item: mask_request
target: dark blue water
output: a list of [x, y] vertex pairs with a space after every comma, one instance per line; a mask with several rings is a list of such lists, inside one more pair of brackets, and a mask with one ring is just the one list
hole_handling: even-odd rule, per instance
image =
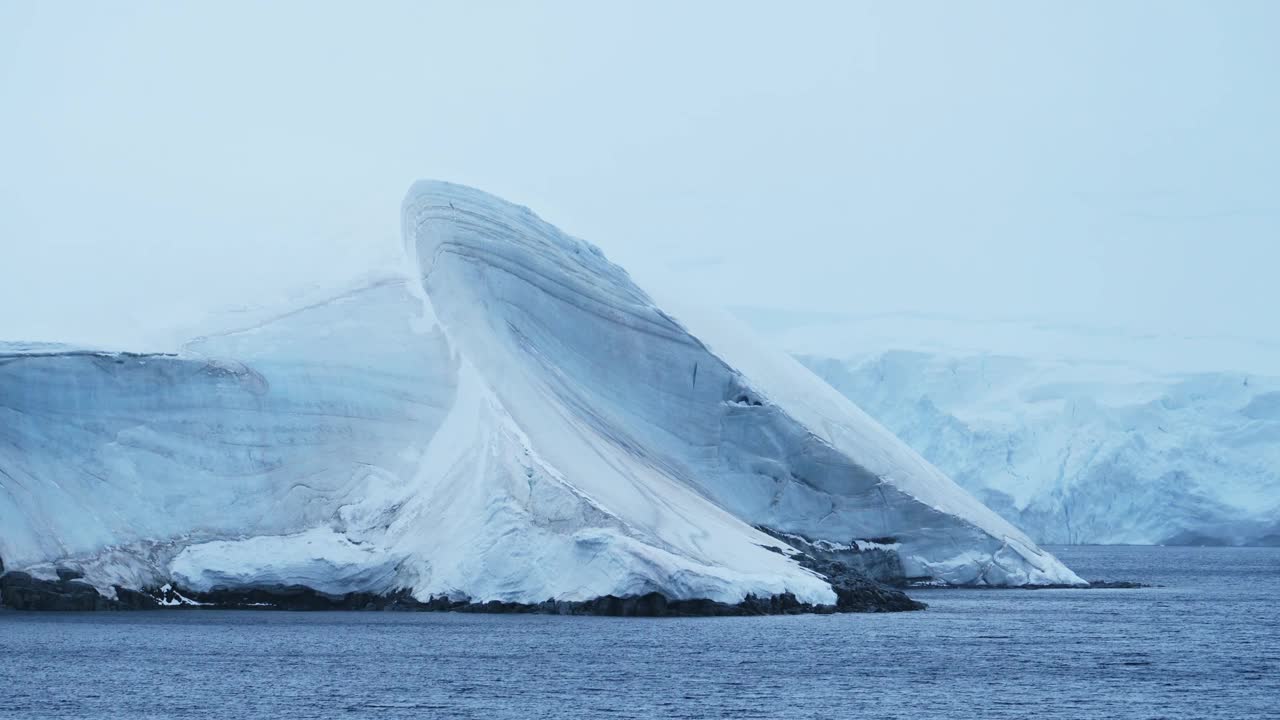
[[67, 615], [0, 613], [0, 718], [578, 718], [605, 717], [648, 718], [1280, 718], [1280, 549], [1053, 548], [1066, 563], [1088, 578], [1140, 580], [1167, 587], [1136, 590], [985, 591], [941, 590], [914, 593], [932, 605], [928, 612], [907, 614], [645, 620], [576, 617], [377, 613], [167, 612]]

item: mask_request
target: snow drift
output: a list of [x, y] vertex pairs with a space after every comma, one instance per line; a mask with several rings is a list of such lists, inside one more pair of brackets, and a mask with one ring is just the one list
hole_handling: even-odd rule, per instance
[[647, 594], [731, 603], [790, 592], [804, 603], [832, 604], [836, 595], [828, 579], [800, 565], [800, 550], [846, 559], [882, 580], [930, 579], [953, 584], [1079, 584], [1080, 579], [792, 359], [757, 348], [727, 317], [659, 307], [593, 247], [559, 232], [534, 214], [476, 190], [439, 182], [420, 182], [407, 195], [402, 214], [412, 278], [377, 283], [230, 333], [196, 339], [173, 355], [136, 355], [56, 348], [8, 347], [0, 357], [0, 555], [7, 568], [53, 578], [58, 568], [72, 568], [104, 593], [170, 583], [196, 591], [301, 584], [324, 593], [369, 592], [527, 603]]

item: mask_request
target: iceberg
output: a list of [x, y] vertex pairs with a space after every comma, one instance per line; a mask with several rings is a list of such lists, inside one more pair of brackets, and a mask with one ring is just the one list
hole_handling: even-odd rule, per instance
[[414, 603], [574, 604], [625, 597], [734, 606], [762, 598], [788, 598], [787, 607], [851, 607], [849, 577], [896, 584], [925, 581], [965, 585], [1082, 585], [1081, 579], [790, 357], [763, 348], [730, 317], [651, 298], [591, 245], [567, 236], [529, 211], [472, 188], [426, 180], [411, 187], [401, 210], [409, 271], [243, 327], [194, 339], [169, 355], [20, 345], [0, 346], [0, 561], [26, 583], [80, 584], [117, 600], [149, 593], [161, 602], [196, 602], [240, 591], [304, 587], [323, 596], [399, 597]]

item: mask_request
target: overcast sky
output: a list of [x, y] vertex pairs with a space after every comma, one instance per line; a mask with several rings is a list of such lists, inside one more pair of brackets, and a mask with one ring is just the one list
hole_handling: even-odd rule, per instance
[[266, 301], [282, 291], [338, 283], [399, 258], [399, 202], [412, 179], [434, 177], [473, 185], [526, 205], [564, 229], [599, 245], [640, 278], [676, 278], [715, 303], [850, 312], [942, 312], [977, 318], [1034, 317], [1150, 332], [1280, 338], [1280, 2], [873, 3], [550, 3], [0, 2], [0, 337], [131, 345], [220, 308]]

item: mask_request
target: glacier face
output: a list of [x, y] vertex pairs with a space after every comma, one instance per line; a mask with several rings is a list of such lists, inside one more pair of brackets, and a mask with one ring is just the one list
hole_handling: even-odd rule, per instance
[[408, 591], [420, 600], [438, 596], [529, 603], [660, 592], [670, 598], [733, 602], [789, 592], [813, 605], [835, 602], [831, 583], [800, 564], [779, 536], [849, 548], [874, 540], [896, 552], [894, 574], [960, 583], [1078, 583], [1080, 579], [790, 358], [758, 349], [728, 320], [685, 309], [669, 316], [592, 246], [566, 236], [527, 211], [475, 190], [426, 181], [411, 189], [402, 212], [411, 278], [384, 280], [244, 327], [195, 339], [173, 354], [131, 354], [38, 347], [0, 347], [0, 548], [6, 567], [52, 578], [56, 566], [75, 569], [104, 593], [174, 582], [192, 590], [301, 584], [325, 593]]
[[434, 435], [452, 409], [457, 388], [448, 347], [439, 331], [417, 332], [412, 325], [416, 301], [402, 282], [384, 282], [238, 332], [196, 340], [174, 355], [11, 349], [0, 357], [0, 556], [10, 569], [67, 560], [86, 565], [86, 575], [104, 589], [115, 583], [131, 588], [167, 577], [174, 557], [206, 542], [245, 537], [287, 535], [324, 524], [343, 529], [371, 492], [401, 490], [420, 462], [421, 438]]
[[967, 489], [1043, 543], [1177, 543], [1276, 544], [1280, 538], [1280, 380], [1246, 373], [1175, 373], [1005, 355], [897, 350], [871, 353], [842, 360], [812, 355], [801, 357], [807, 366], [869, 412]]

